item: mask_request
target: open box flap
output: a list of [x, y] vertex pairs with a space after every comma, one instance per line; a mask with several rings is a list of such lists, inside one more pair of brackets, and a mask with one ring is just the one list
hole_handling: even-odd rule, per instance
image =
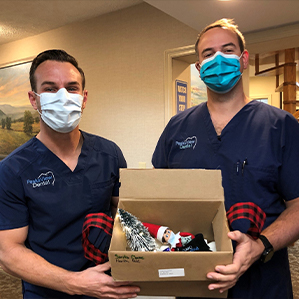
[[221, 170], [188, 169], [120, 169], [120, 180], [121, 184], [120, 193], [120, 198], [141, 198], [161, 199], [165, 198], [180, 199], [192, 199], [205, 198], [209, 200], [224, 200], [224, 192], [222, 186]]

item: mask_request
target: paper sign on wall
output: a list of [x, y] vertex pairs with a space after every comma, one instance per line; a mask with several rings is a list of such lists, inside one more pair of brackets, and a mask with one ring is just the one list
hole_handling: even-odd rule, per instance
[[175, 81], [176, 95], [177, 109], [177, 113], [181, 112], [187, 109], [187, 82], [177, 80]]

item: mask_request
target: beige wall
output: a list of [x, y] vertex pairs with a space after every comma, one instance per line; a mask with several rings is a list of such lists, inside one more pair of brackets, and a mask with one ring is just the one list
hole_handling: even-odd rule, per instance
[[270, 77], [264, 76], [266, 77], [252, 77], [250, 78], [249, 91], [249, 95], [251, 98], [264, 97], [268, 97], [269, 101], [270, 104], [278, 108], [280, 108], [280, 94], [279, 92], [275, 92], [276, 86], [276, 80], [275, 76], [268, 76]]
[[189, 45], [195, 42], [197, 35], [196, 31], [158, 10], [143, 2], [142, 4], [86, 21], [59, 28], [36, 36], [0, 46], [0, 64], [14, 61], [34, 56], [44, 50], [52, 48], [62, 48], [77, 58], [86, 75], [89, 98], [80, 126], [83, 130], [100, 135], [116, 142], [122, 150], [130, 167], [138, 167], [138, 162], [146, 162], [146, 167], [151, 167], [151, 157], [158, 139], [164, 127], [164, 50]]

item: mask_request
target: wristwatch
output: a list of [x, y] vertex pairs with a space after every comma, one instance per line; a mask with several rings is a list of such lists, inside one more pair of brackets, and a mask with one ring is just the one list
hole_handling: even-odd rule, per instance
[[267, 238], [263, 235], [259, 235], [259, 237], [258, 237], [262, 242], [265, 247], [265, 248], [261, 256], [261, 261], [264, 263], [268, 262], [272, 257], [274, 253], [274, 249], [272, 245]]

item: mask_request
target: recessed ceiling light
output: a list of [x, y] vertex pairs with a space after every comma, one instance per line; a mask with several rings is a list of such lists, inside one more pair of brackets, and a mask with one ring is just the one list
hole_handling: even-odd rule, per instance
[[0, 25], [0, 35], [2, 36], [6, 36], [14, 34], [17, 31], [15, 30], [11, 27], [1, 24]]

